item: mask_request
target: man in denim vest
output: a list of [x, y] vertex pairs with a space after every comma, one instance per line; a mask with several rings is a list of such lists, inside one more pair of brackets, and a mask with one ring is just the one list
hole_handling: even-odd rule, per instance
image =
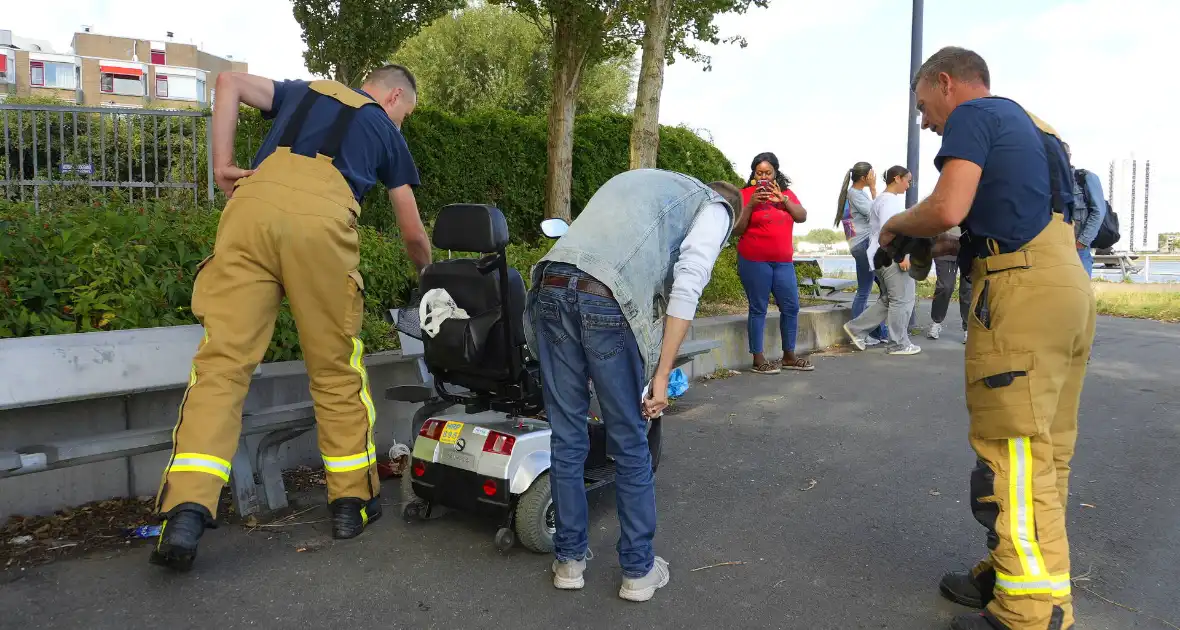
[[[617, 545], [623, 576], [619, 597], [633, 601], [647, 601], [670, 580], [667, 562], [655, 556], [652, 545], [656, 527], [654, 481], [644, 418], [659, 417], [667, 403], [667, 389], [672, 365], [695, 314], [700, 293], [711, 277], [712, 266], [731, 233], [735, 209], [740, 207], [740, 191], [726, 181], [706, 184], [686, 175], [655, 169], [641, 169], [620, 173], [601, 187], [563, 236], [533, 270], [525, 332], [539, 359], [547, 417], [552, 429], [550, 480], [556, 516], [554, 584], [559, 589], [582, 589], [588, 549], [588, 512], [583, 469], [589, 449], [587, 418], [590, 400], [589, 381], [593, 381], [606, 426], [608, 454], [615, 460], [620, 537]], [[651, 394], [641, 404], [642, 392], [649, 382]]]

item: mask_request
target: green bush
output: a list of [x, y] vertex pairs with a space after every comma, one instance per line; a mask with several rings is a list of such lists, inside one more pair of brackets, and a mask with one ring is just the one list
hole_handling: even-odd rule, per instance
[[[31, 205], [0, 202], [0, 338], [180, 325], [197, 323], [189, 306], [195, 266], [211, 252], [220, 213], [159, 203], [125, 205], [97, 202], [89, 206], [43, 207], [38, 214]], [[362, 225], [360, 270], [366, 281], [365, 314], [361, 337], [371, 352], [391, 348], [395, 339], [382, 315], [391, 306], [393, 296], [409, 294], [416, 275], [400, 241]], [[293, 319], [284, 301], [272, 342], [263, 360], [270, 361], [297, 359], [301, 356]]]
[[[461, 202], [494, 204], [506, 213], [514, 239], [533, 242], [540, 236], [538, 226], [543, 216], [547, 142], [546, 118], [500, 110], [482, 111], [464, 117], [421, 106], [405, 121], [404, 132], [423, 184], [415, 191], [419, 208], [428, 225], [444, 205]], [[23, 165], [25, 178], [61, 178], [61, 163], [93, 163], [96, 179], [196, 182], [198, 194], [181, 189], [159, 191], [160, 196], [175, 204], [207, 205], [206, 118], [185, 118], [183, 133], [175, 119], [169, 122], [128, 114], [99, 116], [95, 114], [40, 114], [23, 116], [20, 126], [11, 115], [12, 139], [7, 154], [0, 154], [0, 167], [16, 172]], [[628, 168], [631, 117], [619, 114], [579, 115], [575, 129], [571, 211], [575, 217], [602, 183]], [[658, 167], [689, 174], [702, 180], [742, 181], [726, 157], [715, 147], [686, 128], [662, 126]], [[239, 118], [234, 157], [239, 165], [248, 167], [271, 126], [256, 109], [244, 107]], [[388, 197], [378, 185], [363, 199], [361, 223], [387, 233], [396, 233]], [[53, 206], [111, 200], [98, 189], [85, 186], [41, 188], [41, 204]], [[35, 174], [32, 146], [34, 136], [53, 139], [53, 149], [47, 161], [42, 146]], [[113, 189], [117, 199], [139, 204], [156, 191]], [[8, 197], [32, 200], [32, 188], [8, 186]], [[11, 101], [42, 106], [44, 99], [15, 99]], [[217, 191], [215, 205], [221, 207], [226, 199]], [[80, 137], [76, 153], [72, 139], [76, 129]]]

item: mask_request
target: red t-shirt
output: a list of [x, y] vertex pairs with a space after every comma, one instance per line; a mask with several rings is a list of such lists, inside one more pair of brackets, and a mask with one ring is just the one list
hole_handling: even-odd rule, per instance
[[[737, 247], [739, 254], [747, 260], [755, 262], [793, 262], [793, 228], [795, 221], [783, 206], [765, 202], [755, 207], [752, 211], [747, 229], [740, 238]], [[753, 185], [742, 189], [743, 204], [748, 204], [756, 189]], [[798, 199], [791, 189], [783, 190], [783, 196], [794, 203], [799, 204]]]

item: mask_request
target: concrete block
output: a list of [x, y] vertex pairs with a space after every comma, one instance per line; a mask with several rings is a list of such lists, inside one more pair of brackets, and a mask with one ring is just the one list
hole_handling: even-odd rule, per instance
[[[702, 377], [721, 368], [736, 369], [746, 369], [751, 365], [747, 329], [747, 317], [743, 315], [732, 315], [697, 320], [693, 325], [692, 335], [694, 339], [712, 339], [721, 341], [722, 346], [693, 361], [692, 378]], [[850, 307], [844, 304], [803, 307], [800, 311], [796, 339], [796, 353], [805, 354], [844, 343], [843, 324], [850, 320]], [[767, 315], [764, 350], [769, 356], [778, 356], [782, 346], [779, 324], [779, 312], [772, 312]]]

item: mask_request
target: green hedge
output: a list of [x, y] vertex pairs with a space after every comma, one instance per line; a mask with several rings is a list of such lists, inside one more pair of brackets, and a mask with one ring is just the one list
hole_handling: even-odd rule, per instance
[[[99, 202], [86, 206], [73, 205], [34, 212], [30, 204], [0, 202], [0, 338], [192, 324], [196, 322], [189, 305], [195, 267], [212, 249], [220, 212], [159, 203], [133, 205]], [[361, 271], [366, 283], [366, 305], [361, 337], [370, 351], [392, 349], [396, 338], [383, 316], [387, 309], [404, 304], [415, 285], [415, 273], [400, 239], [361, 225]], [[702, 298], [705, 302], [737, 304], [745, 299], [737, 272], [735, 247], [724, 249]], [[301, 356], [294, 322], [285, 301], [265, 361], [293, 360]], [[508, 248], [509, 264], [525, 274], [550, 247], [549, 240], [534, 244], [515, 241]], [[445, 252], [435, 251], [435, 260], [447, 257]]]
[[[0, 200], [0, 338], [189, 324], [196, 323], [189, 307], [194, 266], [211, 251], [220, 213], [193, 205], [186, 196], [146, 201], [127, 198], [126, 191], [104, 191], [80, 187], [41, 190], [41, 212], [34, 213], [32, 204]], [[542, 217], [546, 137], [545, 120], [506, 112], [487, 112], [459, 118], [424, 108], [408, 119], [405, 130], [424, 182], [416, 194], [428, 226], [443, 205], [458, 202], [492, 203], [507, 215], [514, 240], [509, 249], [510, 263], [524, 273], [548, 249], [548, 241], [538, 241], [538, 225]], [[414, 273], [394, 228], [387, 197], [376, 191], [365, 200], [361, 231], [361, 269], [366, 281], [366, 314], [361, 335], [370, 351], [392, 348], [395, 338], [382, 316], [387, 308], [404, 303], [413, 287]], [[631, 118], [619, 115], [580, 116], [575, 136], [573, 198], [575, 215], [603, 182], [626, 169]], [[704, 180], [740, 181], [721, 152], [687, 129], [663, 127], [658, 166], [687, 173]], [[730, 249], [726, 251], [706, 292], [706, 299], [733, 302], [742, 295]], [[301, 355], [293, 321], [285, 305], [265, 361], [296, 359]], [[239, 162], [245, 165], [270, 125], [254, 112], [244, 110], [238, 137]], [[23, 133], [46, 132], [44, 116], [35, 125], [29, 120]], [[49, 117], [50, 131], [56, 136], [56, 117]], [[203, 152], [203, 120], [197, 134]], [[57, 161], [76, 159], [67, 150]]]

